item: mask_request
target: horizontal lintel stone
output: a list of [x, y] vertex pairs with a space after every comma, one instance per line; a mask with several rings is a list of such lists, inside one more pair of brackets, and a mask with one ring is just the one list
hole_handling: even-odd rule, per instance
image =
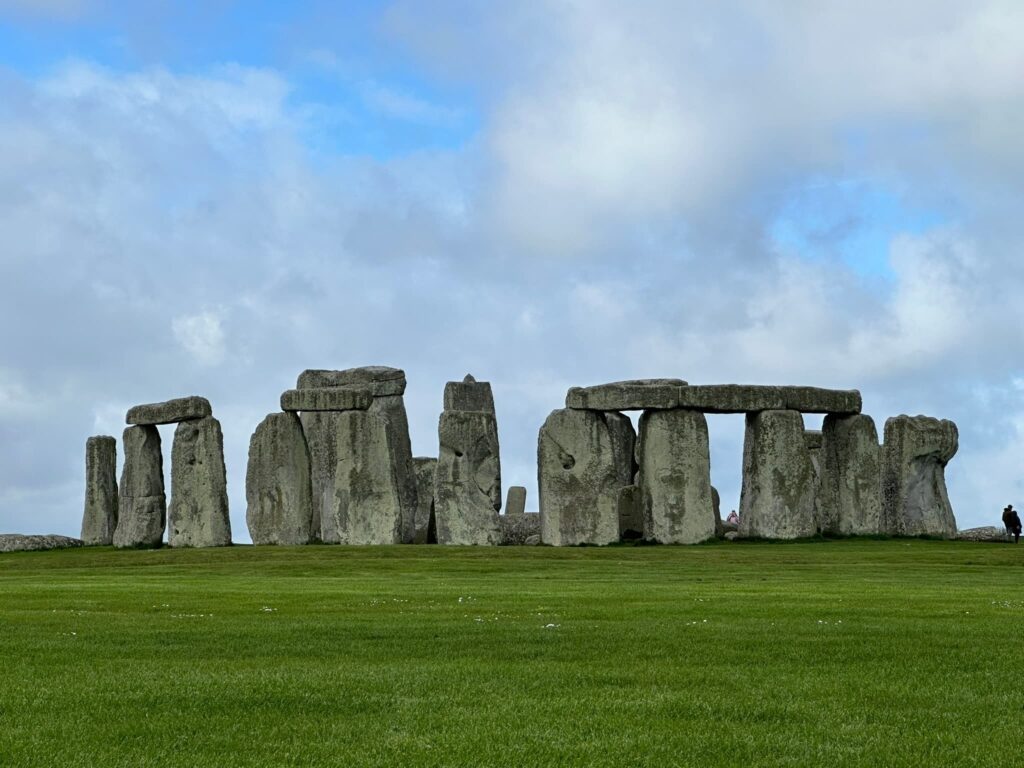
[[324, 387], [317, 388], [288, 390], [281, 395], [280, 403], [282, 411], [297, 411], [301, 412], [366, 410], [372, 405], [373, 393], [369, 387]]
[[399, 396], [404, 394], [406, 387], [406, 376], [404, 370], [385, 366], [367, 366], [342, 370], [325, 370], [311, 369], [303, 371], [298, 377], [297, 386], [298, 390], [340, 387], [369, 387], [374, 397]]
[[790, 410], [805, 413], [857, 414], [862, 410], [861, 394], [855, 390], [835, 390], [812, 387], [789, 386], [735, 385], [697, 385], [680, 388], [678, 407], [713, 413], [747, 413], [771, 410]]
[[687, 383], [679, 379], [648, 379], [616, 382], [588, 387], [574, 387], [568, 390], [565, 407], [578, 410], [621, 411], [626, 410], [671, 409], [679, 407], [679, 391]]
[[177, 423], [184, 421], [203, 419], [212, 415], [212, 409], [209, 401], [205, 398], [197, 396], [190, 396], [171, 400], [164, 402], [133, 406], [126, 414], [126, 423], [130, 425], [157, 425]]

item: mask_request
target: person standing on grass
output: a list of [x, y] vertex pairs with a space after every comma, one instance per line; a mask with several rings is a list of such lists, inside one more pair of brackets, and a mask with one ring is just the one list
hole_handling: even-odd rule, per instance
[[1014, 536], [1014, 543], [1018, 543], [1022, 529], [1022, 523], [1017, 511], [1013, 509], [1012, 505], [1007, 505], [1002, 516], [1002, 520], [1008, 535], [1011, 534]]

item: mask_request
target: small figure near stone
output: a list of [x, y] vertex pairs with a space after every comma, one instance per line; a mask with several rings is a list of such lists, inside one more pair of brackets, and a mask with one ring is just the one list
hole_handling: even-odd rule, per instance
[[1013, 509], [1012, 505], [1007, 505], [1003, 512], [1002, 519], [1007, 535], [1012, 535], [1014, 538], [1014, 543], [1018, 543], [1022, 530], [1022, 523], [1017, 511]]
[[737, 526], [738, 527], [740, 520], [739, 516], [734, 508], [727, 517], [725, 521], [727, 525]]

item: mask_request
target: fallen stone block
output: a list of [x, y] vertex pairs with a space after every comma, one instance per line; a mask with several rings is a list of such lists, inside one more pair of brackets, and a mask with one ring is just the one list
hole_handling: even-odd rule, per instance
[[1012, 541], [1012, 537], [1008, 536], [1004, 527], [988, 526], [982, 526], [958, 531], [955, 538], [959, 540], [979, 542], [1003, 542]]
[[165, 528], [167, 512], [162, 460], [161, 439], [157, 428], [152, 425], [128, 426], [124, 431], [122, 441], [124, 460], [119, 488], [118, 519], [113, 538], [113, 545], [120, 548], [158, 547], [162, 544]]
[[619, 413], [601, 413], [595, 410], [564, 409], [553, 411], [542, 426], [538, 438], [538, 471], [542, 540], [549, 545], [609, 544], [619, 540], [619, 489], [633, 484], [635, 466], [631, 444], [636, 441], [620, 438], [633, 432], [629, 418]]
[[535, 537], [539, 540], [541, 527], [540, 522], [540, 515], [536, 513], [506, 513], [499, 516], [500, 526], [500, 545], [527, 545], [528, 541]]
[[489, 382], [478, 382], [468, 373], [462, 382], [448, 382], [445, 387], [444, 394], [444, 411], [470, 411], [495, 413], [492, 390]]
[[288, 390], [281, 395], [280, 402], [282, 411], [291, 412], [304, 412], [366, 410], [372, 405], [374, 399], [371, 388], [339, 387], [330, 388], [302, 389]]
[[882, 455], [882, 513], [885, 532], [895, 535], [915, 536], [922, 535], [952, 538], [958, 533], [955, 518], [948, 496], [944, 474], [945, 467], [958, 451], [958, 429], [952, 421], [920, 416], [913, 417], [902, 415], [888, 419], [885, 425]]
[[343, 370], [307, 370], [301, 373], [297, 382], [297, 389], [310, 389], [352, 386], [361, 388], [369, 387], [375, 397], [403, 395], [406, 388], [406, 376], [404, 370], [383, 366], [366, 366]]
[[86, 444], [86, 489], [81, 538], [86, 545], [95, 545], [108, 546], [112, 544], [118, 517], [118, 491], [116, 477], [116, 438], [108, 436], [89, 437]]
[[813, 536], [817, 529], [813, 467], [805, 441], [803, 419], [797, 410], [769, 410], [747, 414], [744, 449], [743, 482], [741, 491], [739, 532], [744, 537], [776, 539], [790, 539]]
[[640, 421], [638, 452], [639, 474], [643, 511], [644, 539], [666, 544], [692, 544], [715, 538], [716, 522], [710, 478], [710, 460], [707, 423], [703, 413], [687, 410], [644, 411]]
[[299, 417], [293, 413], [274, 413], [268, 415], [256, 429], [250, 441], [246, 480], [247, 513], [246, 521], [253, 544], [300, 545], [310, 543], [314, 538], [313, 513], [309, 454]]
[[439, 419], [439, 439], [440, 449], [434, 487], [438, 544], [467, 545], [496, 545], [500, 543], [498, 512], [501, 507], [501, 482], [498, 438], [496, 421], [493, 415], [485, 412], [445, 411]]
[[34, 535], [12, 534], [0, 534], [0, 553], [6, 553], [24, 551], [37, 551], [81, 547], [85, 544], [82, 540], [60, 535]]
[[680, 379], [647, 379], [616, 382], [588, 387], [573, 387], [568, 391], [566, 399], [566, 408], [605, 411], [616, 411], [678, 408], [679, 404], [679, 389], [687, 383]]
[[197, 396], [189, 396], [158, 403], [147, 404], [134, 406], [127, 412], [126, 423], [130, 425], [161, 425], [201, 419], [212, 415], [212, 409], [209, 401], [205, 398]]
[[219, 421], [211, 416], [198, 420], [180, 422], [176, 429], [172, 449], [171, 483], [172, 491], [168, 514], [168, 544], [173, 547], [217, 547], [231, 545], [231, 533], [223, 447], [223, 437]]

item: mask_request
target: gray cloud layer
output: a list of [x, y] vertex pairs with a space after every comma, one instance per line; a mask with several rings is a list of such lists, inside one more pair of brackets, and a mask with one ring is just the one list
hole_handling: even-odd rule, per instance
[[[905, 411], [954, 418], [962, 429], [962, 450], [949, 470], [950, 490], [962, 526], [988, 521], [1024, 491], [1017, 466], [1024, 423], [1021, 324], [1016, 314], [1024, 272], [1018, 251], [1024, 154], [1013, 130], [1024, 116], [1024, 13], [1016, 3], [860, 4], [726, 4], [536, 2], [481, 15], [471, 3], [392, 7], [383, 27], [433, 75], [469, 84], [485, 95], [482, 133], [463, 149], [380, 160], [310, 153], [304, 140], [319, 128], [279, 72], [231, 66], [189, 77], [157, 68], [124, 74], [74, 62], [37, 81], [0, 73], [0, 219], [0, 529], [76, 533], [81, 513], [84, 440], [92, 433], [120, 434], [124, 412], [133, 403], [192, 393], [208, 395], [224, 424], [235, 538], [245, 540], [243, 487], [248, 436], [302, 368], [389, 364], [405, 367], [414, 451], [433, 455], [443, 383], [470, 372], [495, 384], [506, 483], [535, 487], [535, 431], [571, 385], [640, 376], [679, 376], [697, 382], [785, 382], [861, 388], [876, 420]], [[816, 188], [850, 182], [891, 191], [907, 207], [942, 211], [940, 223], [896, 234], [889, 245], [887, 271], [880, 275], [837, 257], [827, 230], [812, 254], [791, 251], [771, 238], [772, 226], [796, 195], [813, 205]], [[728, 508], [738, 502], [741, 419], [714, 418], [713, 475]]]

